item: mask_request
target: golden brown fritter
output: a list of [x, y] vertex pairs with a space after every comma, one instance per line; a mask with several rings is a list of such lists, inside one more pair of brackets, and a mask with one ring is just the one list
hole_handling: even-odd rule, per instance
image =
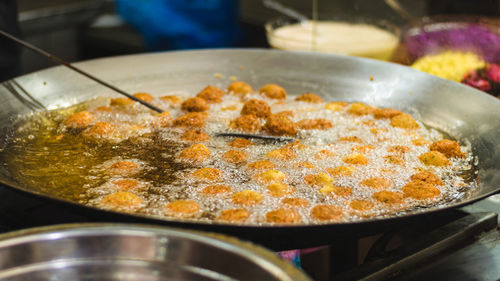
[[231, 121], [229, 126], [234, 129], [244, 132], [248, 133], [252, 133], [256, 132], [260, 130], [261, 126], [259, 121], [255, 115], [243, 115]]
[[345, 137], [341, 137], [336, 141], [339, 142], [352, 142], [363, 143], [363, 140], [356, 136], [349, 136]]
[[84, 136], [87, 137], [95, 139], [106, 138], [112, 137], [113, 135], [116, 131], [115, 126], [107, 122], [97, 122], [92, 126], [86, 129], [83, 133]]
[[115, 98], [110, 100], [110, 105], [113, 106], [119, 106], [123, 107], [130, 106], [134, 104], [134, 101], [131, 99], [124, 97], [120, 97], [122, 98]]
[[224, 153], [222, 157], [226, 162], [236, 165], [242, 165], [246, 163], [248, 159], [249, 155], [246, 152], [238, 150], [230, 150], [225, 153]]
[[248, 100], [250, 101], [245, 102], [240, 113], [242, 115], [253, 115], [259, 118], [266, 118], [271, 115], [271, 110], [269, 105], [264, 101], [255, 99]]
[[420, 172], [411, 176], [410, 179], [412, 181], [421, 181], [434, 185], [443, 185], [443, 183], [439, 177], [432, 173], [427, 171], [423, 171], [425, 172]]
[[161, 100], [165, 102], [169, 103], [173, 105], [176, 105], [181, 103], [181, 99], [177, 96], [173, 95], [168, 95], [160, 97]]
[[286, 174], [278, 170], [268, 170], [254, 177], [257, 179], [257, 180], [263, 183], [270, 184], [268, 183], [279, 182], [283, 182], [286, 178]]
[[154, 100], [154, 97], [151, 95], [147, 93], [141, 92], [139, 93], [134, 93], [136, 94], [132, 95], [140, 100], [150, 103], [151, 102]]
[[424, 153], [418, 156], [418, 158], [424, 165], [431, 166], [447, 166], [451, 164], [447, 157], [443, 154], [441, 152], [435, 151], [429, 151], [431, 152]]
[[334, 185], [330, 184], [327, 184], [320, 188], [319, 192], [325, 195], [333, 195], [333, 194], [341, 197], [348, 196], [352, 194], [352, 192], [351, 188], [347, 187]]
[[437, 151], [442, 153], [449, 158], [458, 157], [462, 158], [466, 155], [461, 151], [459, 144], [455, 141], [447, 139], [443, 139], [432, 143], [428, 148], [432, 151]]
[[359, 165], [365, 165], [368, 163], [368, 159], [363, 154], [359, 153], [353, 153], [348, 155], [342, 159], [345, 163]]
[[375, 109], [374, 107], [361, 103], [352, 103], [350, 107], [347, 110], [347, 112], [355, 115], [367, 115], [373, 113]]
[[259, 203], [263, 199], [262, 195], [255, 191], [249, 190], [243, 190], [243, 191], [235, 193], [232, 196], [232, 202], [235, 204], [249, 205], [254, 205]]
[[75, 113], [70, 116], [66, 119], [65, 123], [68, 128], [75, 129], [84, 129], [90, 125], [94, 118], [92, 114], [87, 111], [80, 111], [82, 112]]
[[388, 152], [395, 153], [403, 154], [409, 152], [410, 150], [410, 148], [406, 146], [400, 145], [396, 145], [391, 147], [388, 149]]
[[335, 102], [331, 102], [326, 104], [325, 107], [326, 109], [334, 112], [338, 112], [344, 110], [349, 104], [349, 103], [342, 101], [337, 101]]
[[248, 84], [244, 82], [240, 81], [237, 81], [232, 83], [228, 86], [227, 91], [228, 93], [232, 93], [242, 97], [246, 96], [249, 93], [253, 93], [254, 91], [252, 87]]
[[288, 161], [293, 159], [297, 156], [295, 156], [295, 152], [289, 147], [285, 147], [287, 146], [283, 147], [278, 149], [272, 150], [266, 153], [266, 157], [273, 159], [284, 161]]
[[248, 219], [249, 215], [250, 217], [250, 213], [248, 210], [244, 209], [228, 209], [221, 211], [221, 212], [218, 218], [218, 219], [222, 221], [233, 222], [243, 222]]
[[136, 162], [129, 161], [123, 160], [125, 161], [118, 161], [114, 163], [111, 165], [109, 170], [110, 174], [115, 175], [128, 176], [136, 174], [141, 171], [139, 164], [135, 163]]
[[412, 130], [418, 129], [420, 127], [418, 123], [408, 114], [403, 113], [395, 116], [391, 118], [390, 125], [394, 127]]
[[384, 156], [386, 163], [388, 163], [396, 165], [404, 166], [405, 164], [405, 163], [404, 159], [396, 155], [386, 155], [388, 156]]
[[308, 184], [312, 186], [322, 186], [330, 184], [333, 182], [333, 178], [328, 175], [329, 174], [323, 173], [319, 173], [317, 174], [309, 174], [304, 176], [304, 181]]
[[404, 186], [401, 189], [406, 197], [410, 197], [415, 199], [420, 200], [426, 199], [438, 196], [440, 193], [439, 189], [438, 189], [431, 184], [423, 181], [418, 180], [416, 181], [412, 181], [408, 183]]
[[210, 85], [206, 87], [195, 96], [204, 99], [207, 103], [211, 104], [212, 103], [220, 103], [224, 94], [224, 91], [219, 88], [215, 86]]
[[235, 138], [229, 145], [229, 146], [237, 148], [242, 148], [253, 145], [255, 144], [251, 141], [247, 139], [239, 138]]
[[287, 209], [279, 209], [277, 210], [271, 211], [267, 213], [266, 214], [266, 221], [270, 223], [298, 223], [301, 221], [301, 217], [299, 213], [298, 214], [295, 210]]
[[175, 213], [176, 215], [185, 216], [190, 216], [196, 213], [200, 210], [200, 206], [197, 202], [190, 200], [178, 200], [168, 203], [166, 206], [167, 211], [171, 213]]
[[345, 176], [350, 176], [355, 172], [355, 168], [351, 166], [337, 166], [339, 167], [331, 168], [327, 168], [326, 171], [331, 175], [336, 177]]
[[382, 203], [389, 204], [397, 204], [402, 203], [403, 198], [403, 194], [399, 192], [394, 192], [385, 190], [374, 193], [372, 196], [372, 198]]
[[311, 103], [322, 103], [324, 102], [322, 98], [319, 96], [315, 94], [307, 92], [295, 98], [295, 101], [299, 101]]
[[304, 162], [299, 162], [295, 164], [295, 167], [301, 169], [313, 169], [316, 167], [311, 163], [306, 161]]
[[141, 186], [140, 182], [134, 179], [121, 179], [117, 180], [113, 180], [112, 182], [114, 186], [116, 186], [117, 189], [121, 191], [130, 191], [138, 188]]
[[287, 95], [285, 90], [281, 87], [275, 84], [265, 84], [259, 91], [260, 94], [265, 96], [271, 99], [285, 100]]
[[102, 198], [100, 201], [101, 204], [108, 208], [117, 209], [136, 208], [143, 204], [143, 200], [140, 197], [133, 193], [125, 191], [120, 191], [122, 192], [117, 192], [109, 194]]
[[310, 212], [310, 216], [316, 220], [321, 222], [326, 221], [337, 221], [341, 219], [343, 215], [341, 208], [337, 206], [331, 205], [320, 204], [313, 207]]
[[201, 128], [205, 126], [205, 119], [209, 116], [205, 113], [193, 112], [190, 112], [178, 117], [178, 118], [174, 119], [173, 124], [176, 127], [190, 127]]
[[192, 129], [184, 132], [181, 138], [182, 140], [190, 142], [202, 142], [206, 141], [210, 139], [210, 137], [200, 129]]
[[256, 170], [261, 171], [266, 170], [270, 170], [274, 169], [276, 165], [272, 162], [268, 160], [258, 160], [260, 161], [256, 161], [247, 165], [247, 169], [252, 170]]
[[281, 197], [293, 193], [294, 191], [292, 187], [286, 184], [277, 182], [279, 183], [273, 183], [267, 186], [267, 188], [272, 197]]
[[295, 123], [288, 118], [283, 116], [279, 116], [271, 115], [267, 120], [263, 128], [268, 134], [277, 136], [288, 135], [293, 136], [297, 134], [297, 128]]
[[390, 119], [394, 117], [395, 116], [402, 114], [403, 112], [400, 111], [395, 109], [389, 108], [378, 108], [373, 111], [374, 117], [374, 118], [379, 119]]
[[366, 200], [356, 199], [357, 200], [352, 200], [349, 204], [350, 207], [355, 210], [360, 211], [367, 211], [373, 208], [374, 204], [370, 201]]
[[367, 186], [377, 189], [386, 189], [391, 187], [392, 186], [392, 182], [384, 178], [380, 177], [371, 177], [373, 178], [369, 178], [362, 181], [361, 184]]
[[417, 138], [412, 140], [412, 143], [417, 146], [423, 146], [431, 143], [423, 138]]
[[189, 98], [184, 101], [181, 105], [181, 109], [190, 112], [200, 112], [207, 111], [210, 107], [208, 103], [203, 99], [198, 97], [192, 97], [194, 98]]
[[301, 129], [306, 130], [325, 130], [329, 129], [333, 127], [333, 124], [329, 121], [325, 119], [303, 119], [297, 122], [297, 126]]
[[168, 127], [172, 124], [172, 119], [170, 114], [167, 110], [163, 112], [156, 115], [154, 120], [152, 121], [153, 125], [163, 128]]
[[192, 162], [202, 162], [206, 160], [210, 157], [210, 151], [205, 145], [201, 144], [195, 144], [183, 150], [180, 155], [180, 158]]
[[281, 200], [281, 202], [282, 204], [287, 205], [291, 207], [305, 207], [309, 206], [309, 202], [307, 199], [301, 198], [285, 198]]
[[315, 158], [318, 159], [324, 159], [333, 157], [336, 155], [333, 152], [327, 149], [324, 149], [315, 154]]
[[192, 174], [196, 179], [205, 182], [214, 182], [219, 180], [221, 176], [221, 171], [215, 168], [208, 167], [204, 167], [194, 171]]
[[352, 147], [351, 150], [360, 153], [366, 153], [370, 151], [371, 150], [375, 149], [375, 147], [370, 145], [356, 145]]
[[231, 191], [231, 187], [226, 185], [210, 185], [205, 187], [200, 191], [200, 192], [207, 195], [211, 195], [211, 196], [224, 193], [228, 193]]

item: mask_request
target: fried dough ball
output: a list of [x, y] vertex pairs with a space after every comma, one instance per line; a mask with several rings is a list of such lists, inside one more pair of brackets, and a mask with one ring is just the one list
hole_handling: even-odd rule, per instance
[[96, 139], [112, 137], [115, 132], [115, 126], [107, 122], [98, 122], [91, 126], [92, 127], [86, 129], [83, 133], [84, 136]]
[[447, 139], [443, 139], [432, 143], [428, 148], [432, 151], [437, 151], [443, 153], [446, 157], [450, 158], [457, 157], [464, 157], [465, 155], [461, 150], [459, 144], [455, 141]]
[[239, 148], [243, 148], [254, 144], [253, 142], [247, 139], [239, 138], [235, 138], [229, 145], [229, 146]]
[[347, 112], [355, 115], [367, 115], [373, 113], [375, 109], [374, 107], [361, 103], [352, 103], [350, 107], [347, 110]]
[[265, 84], [259, 91], [260, 94], [265, 96], [271, 99], [285, 100], [287, 95], [285, 90], [281, 87], [275, 84]]
[[181, 100], [178, 96], [172, 95], [161, 96], [160, 98], [162, 101], [167, 102], [173, 105], [176, 105], [180, 103], [181, 101]]
[[307, 92], [295, 98], [295, 101], [299, 101], [311, 103], [323, 103], [323, 99], [319, 96], [315, 94]]
[[331, 205], [320, 204], [313, 207], [310, 212], [311, 217], [318, 221], [336, 221], [341, 219], [343, 215], [341, 208], [337, 206]]
[[194, 98], [189, 98], [184, 101], [181, 105], [181, 109], [190, 112], [201, 112], [206, 111], [210, 108], [208, 103], [203, 99], [198, 97], [192, 97]]
[[276, 197], [280, 197], [293, 193], [293, 188], [290, 186], [286, 184], [282, 183], [273, 183], [269, 185], [268, 184], [267, 188], [271, 195], [271, 196]]
[[267, 183], [282, 182], [286, 179], [286, 174], [278, 170], [268, 170], [256, 176], [256, 179], [263, 183]]
[[271, 211], [267, 213], [266, 214], [266, 221], [270, 223], [298, 223], [301, 221], [301, 217], [299, 213], [298, 214], [295, 210], [287, 209], [279, 209], [277, 210]]
[[403, 186], [401, 190], [402, 190], [406, 197], [410, 197], [415, 199], [420, 200], [431, 198], [439, 195], [440, 193], [439, 189], [438, 189], [431, 184], [423, 181], [418, 180], [416, 181], [412, 181]]
[[384, 158], [387, 163], [403, 166], [405, 165], [405, 161], [400, 157], [396, 155], [386, 155], [388, 156], [384, 156]]
[[133, 193], [125, 191], [120, 191], [122, 192], [117, 192], [109, 194], [102, 198], [100, 201], [101, 204], [109, 208], [115, 209], [132, 208], [136, 208], [143, 204], [143, 200], [140, 197]]
[[413, 138], [412, 143], [417, 146], [421, 146], [425, 145], [430, 144], [430, 142], [423, 138], [416, 138], [418, 139], [414, 139]]
[[337, 102], [332, 102], [328, 103], [325, 105], [325, 109], [335, 112], [342, 111], [346, 107], [350, 104], [349, 103], [342, 101], [335, 101]]
[[269, 105], [264, 101], [255, 99], [252, 99], [246, 102], [245, 102], [241, 110], [240, 114], [243, 115], [253, 115], [259, 118], [266, 118], [271, 115], [271, 109]]
[[348, 176], [352, 175], [355, 171], [355, 168], [351, 166], [337, 166], [339, 167], [331, 168], [327, 168], [326, 170], [330, 175], [335, 176]]
[[285, 198], [281, 200], [281, 202], [282, 204], [287, 205], [294, 207], [305, 207], [309, 206], [309, 201], [303, 198]]
[[297, 141], [286, 144], [286, 147], [291, 148], [289, 149], [300, 150], [306, 148], [307, 146], [301, 143], [300, 140], [295, 140]]
[[431, 166], [447, 166], [451, 164], [447, 157], [443, 154], [441, 152], [435, 151], [429, 151], [431, 152], [424, 153], [418, 156], [418, 158], [424, 165]]
[[219, 170], [215, 168], [206, 167], [193, 171], [192, 175], [199, 180], [206, 182], [211, 182], [218, 181], [220, 178], [220, 174], [221, 174], [220, 170]]
[[197, 202], [190, 200], [179, 200], [168, 203], [166, 206], [167, 211], [171, 212], [172, 213], [176, 213], [177, 215], [186, 216], [192, 215], [196, 213], [200, 210], [200, 206]]
[[233, 222], [243, 222], [249, 218], [250, 214], [249, 210], [243, 209], [230, 209], [221, 211], [219, 216], [218, 219], [222, 221]]
[[286, 111], [281, 111], [274, 114], [274, 115], [279, 116], [283, 116], [289, 118], [295, 117], [294, 116], [294, 115], [293, 111], [289, 110], [284, 110]]
[[355, 210], [360, 211], [367, 211], [373, 208], [374, 204], [370, 201], [366, 200], [356, 199], [357, 200], [352, 200], [349, 204], [350, 207]]
[[194, 112], [190, 112], [178, 117], [174, 120], [173, 125], [176, 127], [192, 127], [201, 128], [205, 126], [205, 119], [209, 116], [205, 113]]
[[231, 121], [229, 126], [234, 129], [245, 132], [250, 133], [256, 132], [260, 130], [261, 126], [259, 121], [255, 115], [243, 115]]
[[148, 102], [152, 102], [154, 99], [155, 98], [151, 95], [147, 93], [141, 92], [139, 93], [137, 93], [133, 95], [134, 97], [139, 98], [137, 99], [150, 103]]
[[341, 137], [336, 141], [341, 142], [352, 142], [363, 143], [363, 140], [358, 137], [354, 136], [348, 136], [346, 137]]
[[382, 203], [389, 204], [396, 204], [401, 203], [403, 199], [403, 195], [399, 192], [394, 192], [385, 190], [374, 193], [372, 196], [372, 198]]
[[115, 175], [128, 176], [136, 174], [140, 171], [140, 165], [134, 162], [130, 161], [123, 160], [125, 161], [118, 161], [114, 163], [110, 166], [110, 168], [109, 173]]
[[408, 114], [402, 113], [391, 118], [390, 125], [394, 127], [412, 130], [418, 129], [420, 127], [418, 123]]
[[306, 169], [314, 169], [315, 167], [314, 165], [309, 162], [305, 161], [306, 162], [300, 162], [295, 164], [296, 169], [297, 168]]
[[134, 100], [124, 97], [120, 97], [122, 98], [115, 98], [110, 100], [110, 105], [113, 106], [120, 106], [124, 107], [126, 106], [130, 106], [134, 104]]
[[268, 160], [258, 160], [260, 161], [256, 161], [247, 165], [247, 169], [263, 171], [261, 170], [270, 170], [274, 169], [276, 165], [272, 162]]
[[352, 194], [352, 192], [351, 188], [348, 187], [338, 186], [330, 184], [325, 184], [319, 191], [319, 192], [325, 195], [329, 195], [334, 194], [341, 197], [348, 196]]
[[264, 126], [263, 127], [264, 130], [271, 135], [281, 136], [282, 135], [289, 135], [293, 136], [297, 134], [297, 130], [296, 125], [293, 121], [288, 118], [283, 116], [279, 116], [271, 115], [267, 120]]
[[348, 155], [342, 159], [345, 163], [352, 164], [366, 165], [368, 162], [367, 158], [362, 154], [358, 153], [353, 153]]
[[215, 195], [225, 193], [227, 193], [231, 191], [231, 187], [226, 185], [210, 185], [205, 187], [199, 192], [208, 195]]
[[306, 130], [327, 130], [333, 127], [333, 124], [329, 121], [325, 119], [303, 119], [297, 122], [297, 126], [301, 129]]
[[121, 180], [116, 180], [112, 181], [113, 184], [118, 187], [119, 190], [123, 191], [127, 191], [132, 190], [137, 188], [141, 185], [140, 182], [134, 179], [119, 179]]
[[246, 163], [249, 156], [248, 155], [246, 152], [238, 150], [230, 150], [223, 154], [223, 158], [226, 162], [237, 165], [242, 165]]
[[228, 92], [231, 93], [235, 94], [241, 97], [243, 97], [245, 96], [249, 93], [253, 93], [254, 91], [252, 87], [248, 84], [244, 82], [240, 81], [237, 81], [230, 84], [227, 89]]
[[377, 189], [386, 189], [392, 186], [392, 182], [384, 178], [380, 177], [371, 177], [373, 178], [369, 178], [362, 181], [361, 184], [367, 186]]
[[370, 145], [356, 145], [351, 148], [352, 151], [355, 151], [360, 153], [364, 153], [368, 152], [373, 149], [375, 149], [375, 147]]
[[156, 127], [164, 128], [169, 127], [172, 123], [172, 117], [170, 116], [170, 112], [166, 111], [163, 112], [156, 115], [154, 120], [151, 122], [153, 126], [158, 126]]
[[181, 138], [182, 140], [190, 142], [202, 142], [206, 141], [210, 139], [210, 137], [200, 129], [192, 129], [184, 132]]
[[273, 159], [275, 159], [285, 161], [291, 160], [295, 158], [295, 152], [289, 147], [283, 147], [278, 149], [272, 150], [266, 153], [266, 157]]
[[66, 119], [65, 123], [68, 128], [75, 129], [84, 129], [90, 125], [94, 118], [92, 114], [87, 111], [82, 111], [73, 114]]
[[249, 205], [253, 205], [257, 204], [263, 199], [262, 195], [255, 191], [249, 190], [244, 190], [240, 192], [238, 192], [233, 194], [232, 198], [232, 202], [235, 204]]
[[396, 145], [391, 147], [388, 149], [388, 152], [395, 153], [403, 154], [409, 152], [410, 150], [410, 148], [406, 146], [400, 145]]
[[192, 162], [202, 162], [206, 160], [210, 157], [210, 151], [205, 145], [201, 144], [195, 144], [183, 150], [180, 155], [181, 158]]
[[402, 114], [403, 112], [400, 111], [395, 109], [389, 108], [382, 108], [380, 109], [375, 109], [373, 113], [374, 114], [374, 118], [379, 119], [390, 119], [395, 116]]
[[443, 185], [443, 183], [439, 177], [434, 174], [430, 172], [425, 171], [412, 175], [410, 178], [410, 180], [415, 181], [421, 181], [434, 185]]
[[333, 182], [333, 178], [331, 178], [328, 174], [324, 173], [319, 173], [315, 175], [310, 174], [305, 176], [304, 177], [305, 182], [309, 184], [310, 185], [317, 186], [321, 186], [330, 184]]
[[219, 88], [215, 86], [210, 85], [206, 87], [195, 96], [204, 99], [207, 103], [211, 104], [212, 103], [220, 103], [222, 100], [222, 96], [224, 95], [224, 91]]

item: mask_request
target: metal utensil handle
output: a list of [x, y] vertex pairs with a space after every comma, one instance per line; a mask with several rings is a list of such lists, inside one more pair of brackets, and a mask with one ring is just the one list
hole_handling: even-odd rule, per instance
[[133, 100], [142, 104], [151, 109], [162, 114], [163, 110], [149, 103], [139, 99], [108, 83], [99, 79], [88, 73], [78, 68], [73, 66], [60, 58], [45, 51], [2, 30], [0, 30], [0, 34], [27, 48], [32, 50], [42, 55], [47, 57], [57, 63], [65, 66], [93, 80], [98, 83], [115, 91]]

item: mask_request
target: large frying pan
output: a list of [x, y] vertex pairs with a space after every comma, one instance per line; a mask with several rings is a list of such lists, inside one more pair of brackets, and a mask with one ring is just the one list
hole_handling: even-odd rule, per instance
[[[292, 96], [309, 91], [319, 94], [328, 99], [364, 102], [383, 107], [392, 107], [409, 112], [428, 125], [441, 130], [458, 139], [470, 143], [474, 154], [478, 157], [478, 188], [458, 201], [389, 218], [377, 218], [355, 223], [335, 223], [323, 225], [285, 226], [236, 226], [227, 224], [186, 222], [179, 219], [159, 220], [136, 215], [120, 214], [82, 206], [40, 192], [37, 186], [25, 186], [12, 177], [8, 167], [0, 165], [0, 182], [18, 191], [64, 204], [66, 208], [83, 212], [90, 218], [102, 220], [148, 222], [194, 228], [235, 235], [277, 249], [304, 247], [329, 243], [332, 239], [346, 236], [365, 235], [417, 220], [430, 219], [447, 211], [477, 201], [500, 191], [500, 100], [463, 85], [431, 76], [403, 66], [366, 59], [343, 56], [263, 50], [209, 50], [203, 51], [173, 52], [116, 57], [77, 63], [79, 67], [131, 92], [140, 91], [163, 93], [179, 90], [195, 93], [208, 84], [214, 84], [224, 87], [231, 82], [231, 75], [258, 87], [266, 83], [276, 83], [282, 85]], [[31, 97], [23, 93], [15, 96], [5, 88], [0, 86], [0, 123], [1, 135], [4, 140], [9, 130], [14, 126], [12, 120], [15, 115], [33, 112], [34, 99], [49, 109], [70, 105], [100, 95], [116, 95], [109, 90], [62, 67], [55, 67], [14, 79]]]

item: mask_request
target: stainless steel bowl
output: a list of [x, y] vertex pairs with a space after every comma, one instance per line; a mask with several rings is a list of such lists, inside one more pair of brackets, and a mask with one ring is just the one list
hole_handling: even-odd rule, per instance
[[72, 224], [31, 229], [0, 235], [0, 280], [16, 281], [27, 280], [188, 280], [310, 280], [305, 274], [287, 262], [282, 260], [263, 248], [226, 236], [159, 227], [116, 224]]

